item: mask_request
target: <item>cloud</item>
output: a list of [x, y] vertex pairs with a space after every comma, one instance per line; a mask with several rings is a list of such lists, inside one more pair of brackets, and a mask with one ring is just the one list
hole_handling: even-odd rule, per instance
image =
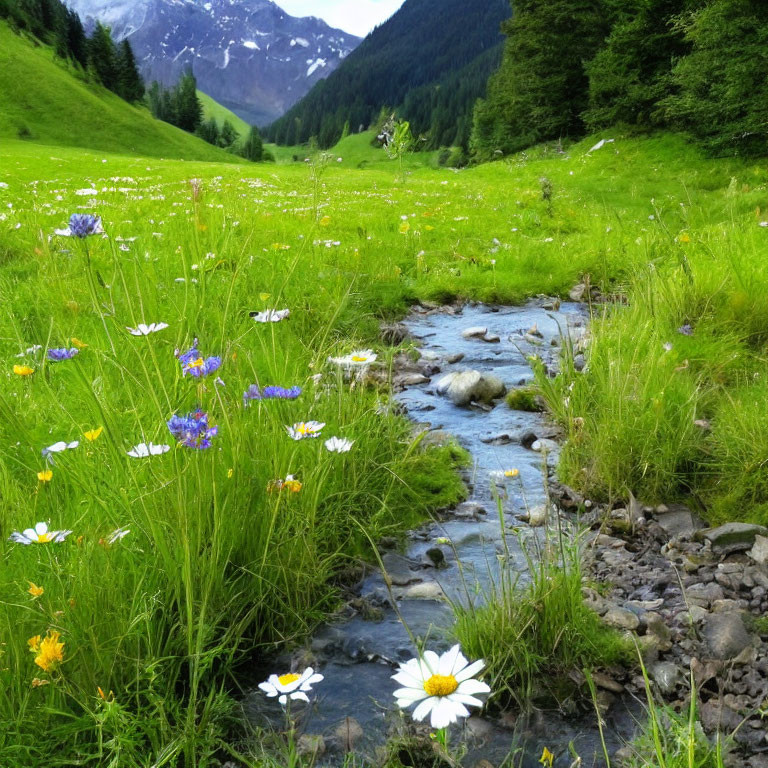
[[295, 16], [317, 16], [323, 19], [332, 26], [363, 37], [378, 24], [389, 18], [402, 4], [404, 0], [275, 0], [288, 13]]

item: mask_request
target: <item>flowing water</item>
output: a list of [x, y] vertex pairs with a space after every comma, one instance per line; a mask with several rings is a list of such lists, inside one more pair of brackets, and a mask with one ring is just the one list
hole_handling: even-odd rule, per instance
[[[551, 367], [556, 366], [564, 335], [575, 341], [585, 332], [586, 317], [582, 305], [565, 303], [556, 310], [549, 304], [533, 302], [521, 307], [494, 307], [477, 304], [454, 310], [411, 314], [405, 323], [412, 337], [420, 342], [422, 357], [441, 369], [428, 383], [408, 388], [396, 397], [412, 419], [428, 430], [449, 433], [472, 455], [467, 477], [469, 499], [456, 513], [411, 532], [404, 553], [388, 552], [383, 555], [400, 614], [414, 635], [429, 638], [428, 646], [439, 652], [453, 643], [450, 633], [452, 611], [439, 592], [456, 601], [483, 590], [497, 567], [503, 533], [495, 499], [502, 497], [505, 527], [518, 523], [516, 516], [546, 501], [544, 456], [528, 447], [532, 433], [538, 438], [553, 438], [556, 433], [544, 414], [511, 410], [502, 400], [493, 407], [458, 407], [435, 391], [438, 380], [451, 372], [471, 369], [500, 377], [509, 389], [529, 383], [533, 377], [526, 356], [537, 353]], [[343, 755], [335, 746], [334, 731], [349, 716], [360, 724], [363, 734], [355, 749], [371, 757], [394, 722], [392, 691], [398, 686], [391, 680], [396, 664], [413, 657], [415, 648], [392, 605], [382, 573], [375, 571], [364, 580], [359, 594], [372, 611], [327, 625], [317, 632], [311, 643], [311, 660], [325, 676], [312, 707], [303, 713], [302, 730], [324, 735], [328, 748], [320, 764], [342, 765]], [[558, 756], [554, 768], [572, 765], [567, 746], [572, 742], [585, 768], [604, 766], [594, 713], [567, 719], [554, 712], [536, 712], [525, 720], [472, 718], [465, 733], [469, 748], [465, 766], [484, 758], [497, 767], [512, 750], [518, 750], [513, 765], [523, 768], [540, 768], [539, 758], [545, 745]], [[621, 703], [607, 719], [608, 744], [613, 750], [632, 732], [632, 715]], [[256, 722], [263, 722], [270, 710], [259, 691], [246, 697], [246, 709]], [[466, 328], [481, 326], [501, 338], [495, 343], [461, 335]], [[512, 565], [525, 575], [525, 558], [514, 537], [509, 537]], [[518, 479], [501, 481], [492, 474], [515, 468], [520, 472]], [[447, 559], [436, 569], [427, 552], [439, 548]], [[558, 451], [554, 448], [546, 457], [550, 469], [556, 463]], [[461, 354], [460, 362], [447, 363]]]

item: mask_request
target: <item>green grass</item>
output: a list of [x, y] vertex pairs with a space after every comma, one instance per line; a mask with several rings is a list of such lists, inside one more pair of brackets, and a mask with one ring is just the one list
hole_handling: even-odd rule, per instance
[[[522, 543], [528, 560], [528, 571], [522, 576], [509, 556], [502, 562], [501, 571], [489, 590], [477, 597], [453, 604], [456, 617], [454, 632], [469, 658], [483, 658], [487, 664], [487, 679], [496, 695], [525, 710], [532, 706], [545, 706], [576, 696], [584, 697], [587, 691], [578, 692], [572, 680], [572, 673], [630, 660], [629, 645], [616, 631], [605, 626], [598, 617], [583, 601], [580, 545], [578, 535], [570, 531], [549, 531], [544, 545], [540, 548], [533, 539]], [[569, 537], [567, 543], [560, 535]]]
[[[41, 143], [7, 139], [0, 150], [0, 330], [0, 495], [0, 640], [0, 764], [14, 768], [31, 765], [215, 765], [232, 715], [228, 687], [236, 667], [271, 648], [301, 641], [335, 604], [334, 582], [349, 561], [367, 553], [364, 535], [398, 534], [431, 510], [462, 497], [453, 449], [424, 450], [405, 420], [390, 413], [387, 390], [342, 379], [326, 358], [370, 345], [387, 367], [393, 351], [378, 343], [379, 321], [399, 317], [414, 300], [475, 299], [513, 303], [539, 293], [562, 295], [583, 277], [630, 302], [596, 307], [586, 374], [566, 365], [561, 379], [541, 379], [541, 390], [570, 437], [560, 471], [574, 484], [594, 495], [668, 498], [694, 489], [715, 517], [758, 515], [763, 496], [765, 337], [765, 174], [761, 166], [704, 159], [678, 136], [624, 139], [588, 157], [595, 136], [561, 154], [542, 147], [504, 162], [458, 172], [433, 167], [430, 156], [408, 156], [405, 184], [391, 161], [364, 136], [350, 137], [332, 153], [343, 161], [240, 165], [131, 156], [120, 127], [72, 117], [73, 141], [92, 142], [93, 149], [66, 147], [52, 115], [33, 106], [25, 114]], [[461, 630], [468, 652], [494, 659], [494, 675], [522, 694], [531, 693], [536, 670], [611, 658], [614, 646], [581, 642], [591, 620], [580, 605], [576, 571], [566, 568], [546, 584], [540, 579], [513, 606], [503, 600]], [[201, 405], [220, 428], [212, 449], [200, 452], [179, 448], [144, 462], [128, 458], [125, 451], [140, 441], [173, 442], [163, 422]], [[205, 355], [222, 355], [222, 385], [183, 378], [173, 352], [197, 339]], [[283, 426], [309, 417], [327, 423], [324, 434], [354, 438], [353, 452], [338, 456], [325, 453], [321, 441], [290, 441]], [[65, 347], [74, 336], [88, 344], [74, 360], [51, 365], [29, 356], [35, 374], [23, 379], [11, 372], [28, 346]], [[61, 632], [65, 663], [53, 675], [36, 668], [26, 640], [49, 629]], [[79, 242], [53, 236], [74, 211], [100, 213], [108, 237]], [[65, 543], [25, 547], [7, 542], [7, 535], [42, 520], [74, 532]], [[242, 391], [253, 383], [304, 386], [299, 401], [242, 405]], [[64, 76], [68, 87], [77, 81], [41, 49], [34, 51], [44, 95]], [[55, 458], [51, 483], [38, 483], [43, 448], [61, 439], [86, 443]], [[269, 482], [291, 473], [304, 484], [297, 495], [267, 493]], [[255, 325], [249, 312], [289, 307], [292, 317], [278, 324]], [[162, 320], [171, 327], [146, 339], [129, 336], [124, 327]], [[0, 117], [3, 135], [14, 135], [21, 106]], [[1, 32], [0, 58], [28, 43]], [[134, 139], [143, 113], [121, 104]], [[98, 543], [121, 525], [132, 531], [110, 547]], [[63, 100], [60, 109], [97, 109], [84, 98]], [[167, 128], [211, 157], [232, 158]], [[541, 177], [552, 183], [551, 205], [541, 199]], [[82, 434], [100, 425], [105, 433], [91, 445]], [[27, 591], [31, 581], [46, 591], [36, 600]], [[694, 325], [693, 337], [676, 333], [685, 322]], [[543, 637], [535, 655], [522, 644]], [[711, 431], [694, 426], [694, 419], [709, 419]]]
[[169, 124], [154, 119], [146, 108], [131, 105], [105, 89], [85, 80], [82, 72], [55, 57], [51, 49], [13, 33], [5, 22], [0, 22], [0, 143], [19, 138], [50, 145], [82, 147], [97, 151], [149, 156], [237, 163], [242, 161]]
[[198, 91], [197, 94], [201, 104], [202, 102], [204, 119], [215, 119], [220, 129], [224, 122], [228, 120], [239, 134], [243, 138], [247, 137], [250, 131], [251, 126], [244, 120], [202, 91]]

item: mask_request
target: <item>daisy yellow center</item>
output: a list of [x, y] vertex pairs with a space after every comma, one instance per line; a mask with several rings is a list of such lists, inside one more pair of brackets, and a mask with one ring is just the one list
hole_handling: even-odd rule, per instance
[[296, 431], [301, 434], [313, 434], [316, 430], [315, 428], [309, 425], [305, 424], [300, 424]]
[[432, 675], [424, 684], [424, 689], [427, 694], [431, 696], [447, 696], [453, 693], [457, 690], [459, 684], [453, 675], [446, 676], [440, 675]]
[[288, 673], [290, 674], [285, 674], [279, 677], [278, 680], [281, 685], [286, 686], [296, 682], [296, 681], [300, 679], [300, 675], [293, 673]]
[[353, 355], [352, 357], [352, 361], [355, 362], [366, 362], [369, 358], [365, 356]]
[[39, 534], [37, 538], [38, 543], [48, 543], [53, 539], [53, 535], [48, 532], [47, 533]]

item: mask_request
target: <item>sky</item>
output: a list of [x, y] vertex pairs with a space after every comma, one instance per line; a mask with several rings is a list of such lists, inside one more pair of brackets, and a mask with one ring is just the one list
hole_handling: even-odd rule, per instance
[[276, 0], [277, 4], [290, 14], [296, 16], [316, 16], [323, 19], [332, 26], [363, 37], [378, 24], [387, 19], [403, 4], [404, 0]]

